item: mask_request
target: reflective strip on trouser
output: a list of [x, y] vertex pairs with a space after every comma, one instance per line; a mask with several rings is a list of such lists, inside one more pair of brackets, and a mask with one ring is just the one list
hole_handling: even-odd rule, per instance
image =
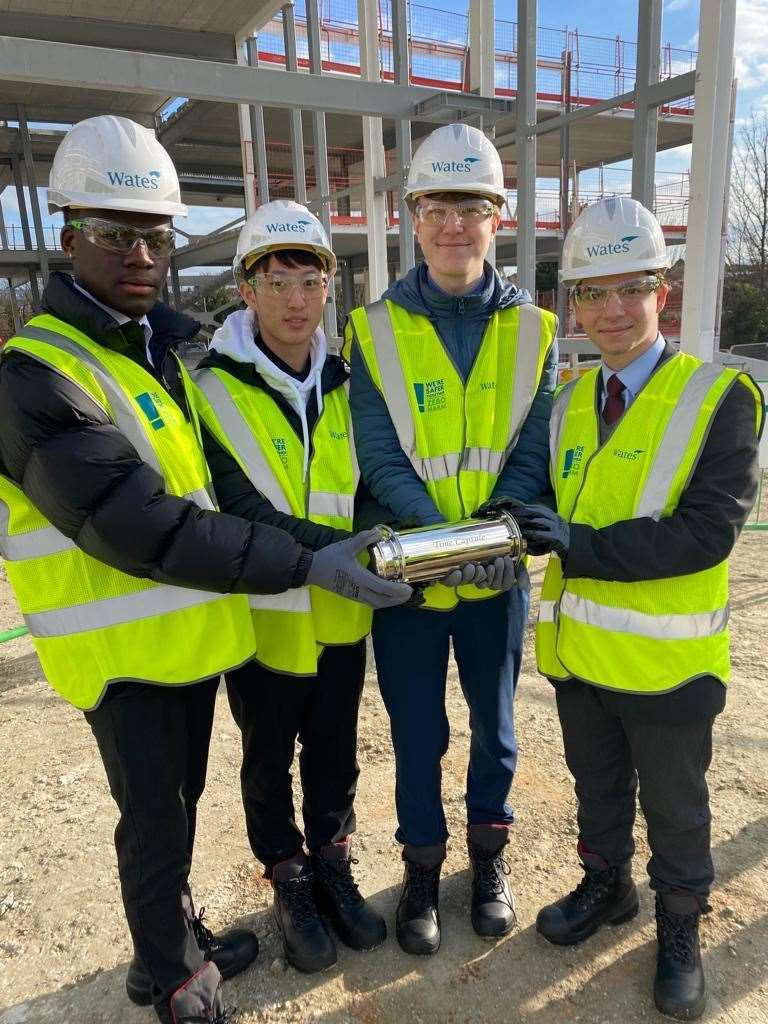
[[500, 451], [478, 448], [468, 448], [465, 453], [448, 453], [442, 456], [420, 458], [416, 451], [416, 435], [406, 382], [398, 352], [394, 329], [386, 301], [380, 300], [365, 308], [372, 336], [375, 340], [376, 356], [387, 406], [401, 446], [421, 479], [426, 482], [439, 480], [455, 476], [461, 468], [498, 474], [514, 445], [531, 406], [533, 396], [529, 394], [529, 381], [537, 375], [541, 318], [536, 307], [527, 304], [519, 307], [518, 355], [512, 402], [515, 418], [510, 416], [509, 431], [505, 448]]
[[238, 455], [250, 480], [278, 511], [291, 515], [293, 514], [289, 501], [278, 483], [262, 449], [228, 389], [213, 371], [207, 369], [201, 371], [196, 375], [195, 382], [208, 399], [223, 430], [231, 445]]

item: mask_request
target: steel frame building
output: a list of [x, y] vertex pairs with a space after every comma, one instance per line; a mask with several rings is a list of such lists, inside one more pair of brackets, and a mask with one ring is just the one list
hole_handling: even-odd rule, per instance
[[[574, 154], [591, 145], [591, 164], [632, 157], [632, 194], [652, 206], [657, 149], [693, 142], [681, 346], [708, 359], [713, 358], [728, 164], [736, 0], [700, 0], [699, 61], [695, 69], [661, 79], [661, 0], [639, 0], [634, 89], [587, 104], [571, 99], [564, 85], [559, 103], [537, 97], [536, 0], [506, 0], [503, 12], [517, 15], [516, 90], [496, 89], [495, 0], [469, 0], [469, 71], [462, 91], [412, 83], [407, 0], [391, 0], [391, 73], [383, 78], [378, 0], [357, 0], [360, 77], [328, 72], [323, 59], [319, 0], [306, 0], [306, 59], [298, 57], [295, 9], [281, 0], [169, 0], [161, 6], [146, 0], [128, 0], [120, 6], [71, 0], [66, 18], [53, 0], [0, 0], [0, 125], [0, 189], [15, 187], [19, 202], [24, 248], [12, 248], [0, 212], [0, 274], [15, 285], [26, 278], [39, 302], [39, 278], [64, 263], [60, 251], [46, 242], [36, 189], [28, 186], [43, 185], [61, 132], [28, 127], [32, 123], [69, 123], [102, 112], [118, 113], [155, 127], [180, 168], [186, 201], [227, 205], [243, 195], [246, 214], [271, 195], [267, 137], [283, 137], [295, 197], [313, 207], [332, 235], [342, 258], [342, 293], [345, 306], [353, 296], [354, 275], [363, 272], [367, 297], [381, 294], [395, 268], [402, 272], [415, 262], [414, 239], [400, 189], [416, 141], [438, 124], [467, 119], [489, 133], [513, 171], [517, 195], [515, 224], [499, 234], [497, 257], [517, 264], [519, 284], [533, 289], [536, 257], [555, 259], [574, 199], [569, 172]], [[179, 249], [172, 270], [173, 296], [180, 305], [179, 269], [192, 266], [226, 264], [234, 248], [234, 224]], [[354, 123], [364, 156], [355, 187], [332, 189], [328, 154]], [[555, 164], [560, 184], [560, 218], [556, 230], [536, 233], [536, 173]], [[282, 12], [284, 69], [261, 57], [255, 35]], [[355, 189], [367, 223], [347, 232], [332, 224], [331, 208], [349, 202]], [[693, 95], [695, 116], [658, 115]], [[157, 115], [175, 97], [187, 98], [183, 108], [161, 122]], [[337, 313], [330, 302], [325, 327], [335, 335]], [[310, 139], [313, 189], [307, 192], [307, 143]], [[399, 206], [398, 230], [390, 213]]]

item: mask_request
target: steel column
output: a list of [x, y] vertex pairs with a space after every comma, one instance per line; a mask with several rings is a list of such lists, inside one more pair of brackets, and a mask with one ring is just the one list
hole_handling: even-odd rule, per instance
[[[396, 85], [410, 85], [410, 63], [408, 39], [408, 13], [407, 0], [392, 0], [392, 37], [394, 80]], [[415, 264], [415, 243], [413, 227], [409, 210], [401, 187], [398, 191], [399, 233], [398, 241], [399, 255], [399, 276], [404, 276]], [[409, 120], [396, 120], [395, 125], [396, 148], [399, 166], [406, 172], [412, 160], [412, 149], [411, 126]]]
[[[366, 302], [378, 300], [389, 285], [386, 231], [387, 222], [386, 193], [376, 191], [375, 179], [385, 177], [386, 171], [381, 117], [364, 117], [362, 121], [364, 150], [364, 191], [367, 226], [368, 269], [366, 277]], [[358, 14], [361, 76], [368, 81], [380, 82], [378, 16], [378, 0], [358, 0]]]
[[[256, 211], [258, 204], [256, 200], [256, 179], [254, 163], [254, 142], [252, 133], [250, 105], [241, 103], [237, 106], [240, 140], [244, 195], [244, 205], [246, 217], [252, 216]], [[248, 66], [247, 44], [245, 40], [237, 40], [235, 44], [236, 57], [239, 65]]]
[[[325, 113], [316, 109], [313, 113], [313, 124], [315, 167], [317, 197], [321, 202], [319, 217], [327, 233], [329, 241], [332, 237], [330, 201], [326, 199], [330, 193], [330, 187]], [[322, 58], [320, 28], [320, 16], [318, 8], [318, 0], [306, 0], [307, 31], [310, 71], [311, 76], [322, 76]], [[324, 323], [326, 335], [333, 342], [339, 335], [337, 323], [335, 289], [330, 287], [324, 313]]]
[[[29, 252], [33, 251], [33, 247], [27, 211], [20, 165], [18, 159], [15, 155], [11, 155], [10, 160], [13, 179], [16, 192], [22, 231], [25, 247]], [[29, 269], [28, 274], [34, 308], [40, 309], [40, 292], [35, 269]]]
[[[259, 104], [252, 104], [249, 108], [251, 134], [254, 154], [259, 203], [261, 205], [270, 201], [267, 158], [263, 106]], [[246, 43], [246, 52], [248, 65], [254, 68], [258, 68], [258, 43], [256, 37], [250, 37]]]
[[716, 307], [721, 257], [721, 238], [728, 156], [725, 143], [728, 137], [732, 90], [736, 0], [701, 0], [699, 30], [699, 58], [697, 63], [689, 209], [686, 242], [686, 261], [683, 296], [681, 336], [681, 349], [708, 361], [714, 358]]
[[[559, 208], [561, 237], [564, 238], [570, 224], [570, 127], [567, 123], [560, 131], [560, 189]], [[568, 288], [560, 282], [558, 277], [556, 296], [556, 312], [559, 324], [559, 336], [563, 338], [567, 334], [568, 312]], [[562, 55], [563, 64], [562, 75], [562, 111], [565, 115], [571, 110], [571, 50], [565, 50]]]
[[537, 0], [517, 0], [518, 24], [517, 56], [518, 70], [517, 93], [517, 138], [516, 142], [518, 162], [517, 171], [517, 280], [520, 287], [529, 290], [535, 298], [536, 249], [535, 244], [536, 154], [536, 137], [532, 130], [536, 122], [536, 56]]
[[171, 287], [173, 298], [173, 305], [176, 310], [180, 311], [182, 307], [182, 297], [178, 268], [172, 258], [170, 265]]
[[[301, 110], [293, 107], [289, 113], [289, 120], [295, 201], [306, 204], [307, 200], [306, 175], [304, 156], [303, 127]], [[290, 72], [298, 72], [298, 66], [294, 6], [292, 2], [285, 5], [282, 9], [284, 47], [286, 59], [286, 70]]]
[[340, 272], [341, 280], [342, 302], [344, 312], [347, 313], [356, 307], [355, 295], [354, 272], [353, 268], [349, 260], [345, 260], [341, 263]]
[[47, 281], [49, 270], [48, 256], [45, 241], [37, 187], [33, 153], [25, 111], [23, 105], [18, 104], [18, 114], [19, 130], [21, 139], [28, 190], [31, 205], [37, 243], [37, 250], [43, 284]]
[[[22, 323], [18, 307], [16, 300], [14, 284], [12, 278], [8, 277], [6, 281], [9, 293], [9, 301], [14, 328], [16, 332], [21, 331]], [[9, 246], [8, 238], [1, 201], [0, 204], [0, 244], [2, 248], [7, 250]]]
[[[495, 0], [470, 0], [469, 11], [469, 30], [470, 36], [469, 59], [469, 86], [472, 93], [480, 96], [495, 97]], [[479, 115], [475, 120], [478, 127], [492, 139], [495, 135], [491, 122]], [[489, 248], [486, 258], [494, 267], [496, 263], [496, 242], [495, 237]]]
[[662, 0], [645, 0], [638, 5], [637, 41], [637, 58], [633, 131], [632, 180], [632, 196], [653, 210], [656, 153], [657, 145], [658, 108], [648, 102], [648, 89], [659, 81], [662, 14]]

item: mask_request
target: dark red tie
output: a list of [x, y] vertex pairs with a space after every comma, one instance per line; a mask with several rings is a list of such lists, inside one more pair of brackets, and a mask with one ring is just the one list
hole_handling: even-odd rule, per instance
[[616, 374], [612, 374], [608, 379], [606, 384], [607, 396], [603, 409], [602, 414], [604, 421], [607, 425], [612, 425], [619, 419], [625, 410], [625, 405], [623, 396], [624, 384]]

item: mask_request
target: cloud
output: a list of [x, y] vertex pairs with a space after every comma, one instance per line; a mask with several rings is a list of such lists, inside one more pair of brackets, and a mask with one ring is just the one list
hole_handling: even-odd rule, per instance
[[739, 81], [739, 91], [750, 91], [765, 86], [768, 81], [768, 48], [766, 44], [766, 27], [768, 23], [768, 0], [738, 0], [736, 20], [735, 59], [735, 74]]
[[694, 4], [694, 0], [665, 0], [664, 7], [664, 13], [673, 13], [693, 8]]

